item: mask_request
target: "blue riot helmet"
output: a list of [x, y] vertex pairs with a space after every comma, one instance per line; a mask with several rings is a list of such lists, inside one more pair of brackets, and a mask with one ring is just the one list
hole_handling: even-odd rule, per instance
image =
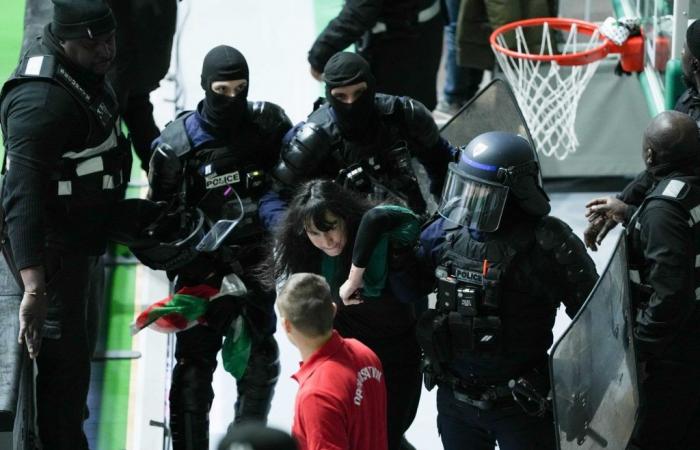
[[526, 213], [535, 216], [543, 216], [548, 214], [550, 210], [549, 199], [543, 189], [536, 154], [526, 139], [514, 133], [497, 131], [480, 134], [461, 150], [461, 155], [457, 163], [450, 163], [438, 210], [439, 214], [451, 222], [482, 232], [492, 232], [498, 229], [509, 197]]

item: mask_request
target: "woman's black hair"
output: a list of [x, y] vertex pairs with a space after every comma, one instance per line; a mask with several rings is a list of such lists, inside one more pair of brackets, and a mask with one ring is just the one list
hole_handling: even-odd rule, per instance
[[363, 216], [372, 206], [367, 200], [331, 181], [318, 179], [307, 182], [298, 189], [275, 233], [275, 245], [273, 258], [274, 264], [273, 273], [276, 279], [296, 272], [308, 272], [319, 273], [322, 251], [313, 246], [306, 233], [306, 225], [313, 224], [319, 231], [328, 231], [334, 226], [325, 219], [327, 211], [344, 221], [347, 234], [346, 245], [341, 256], [346, 259], [349, 267], [352, 254], [353, 245], [359, 224]]

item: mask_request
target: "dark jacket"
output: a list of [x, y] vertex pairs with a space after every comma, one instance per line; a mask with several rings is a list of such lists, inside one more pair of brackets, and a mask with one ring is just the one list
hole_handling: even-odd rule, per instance
[[[696, 307], [700, 279], [696, 265], [697, 255], [700, 251], [700, 227], [691, 209], [700, 204], [700, 178], [676, 172], [667, 173], [659, 178], [657, 187], [647, 195], [638, 212], [626, 229], [628, 233], [633, 300], [637, 309], [635, 332], [638, 353], [643, 360], [651, 359], [690, 360], [700, 362], [700, 311]], [[687, 185], [681, 190], [665, 189], [673, 179], [676, 186]]]
[[[55, 187], [55, 178], [64, 153], [97, 146], [104, 142], [114, 130], [116, 115], [106, 124], [98, 124], [95, 116], [88, 112], [75, 95], [57, 81], [31, 78], [26, 80], [18, 79], [5, 85], [0, 106], [0, 116], [10, 168], [4, 176], [2, 199], [7, 229], [18, 269], [42, 264], [44, 245], [64, 251], [90, 255], [99, 255], [104, 251], [106, 242], [105, 228], [109, 221], [110, 204], [94, 205], [89, 208], [74, 208], [70, 210], [60, 202]], [[58, 40], [46, 25], [42, 39], [28, 50], [37, 54], [52, 55], [89, 96], [104, 96], [114, 104], [113, 92], [103, 77], [82, 70], [64, 56]], [[130, 165], [130, 160], [123, 163]]]
[[312, 68], [322, 73], [326, 63], [332, 55], [345, 49], [352, 44], [358, 42], [364, 34], [372, 29], [379, 20], [387, 25], [405, 29], [414, 25], [415, 18], [419, 11], [431, 5], [434, 0], [347, 0], [339, 14], [330, 22], [317, 38], [308, 54], [308, 60]]
[[[519, 214], [504, 218], [501, 227], [494, 233], [474, 233], [465, 228], [455, 226], [441, 218], [426, 227], [421, 235], [421, 254], [426, 265], [425, 274], [435, 282], [434, 272], [437, 267], [460, 267], [466, 262], [456, 260], [445, 266], [445, 258], [449, 251], [478, 264], [480, 273], [483, 264], [489, 264], [489, 272], [498, 270], [499, 308], [488, 314], [500, 317], [502, 342], [496, 353], [485, 353], [475, 350], [452, 361], [451, 368], [455, 374], [464, 379], [472, 378], [489, 382], [502, 382], [521, 374], [542, 362], [553, 340], [552, 331], [558, 306], [564, 303], [568, 317], [573, 317], [584, 302], [597, 280], [595, 266], [581, 242], [567, 225], [558, 219], [548, 216], [539, 219]], [[491, 287], [485, 283], [483, 290], [487, 292]]]

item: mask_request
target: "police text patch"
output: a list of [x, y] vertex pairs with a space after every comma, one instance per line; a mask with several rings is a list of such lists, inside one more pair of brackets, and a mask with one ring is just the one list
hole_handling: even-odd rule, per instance
[[214, 177], [210, 177], [206, 179], [206, 183], [205, 185], [206, 189], [213, 189], [224, 186], [240, 182], [240, 175], [238, 171], [230, 173]]

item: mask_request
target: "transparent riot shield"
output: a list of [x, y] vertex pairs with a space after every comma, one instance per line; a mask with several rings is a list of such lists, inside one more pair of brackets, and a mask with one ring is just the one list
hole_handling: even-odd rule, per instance
[[465, 145], [478, 135], [490, 131], [504, 131], [518, 134], [528, 139], [533, 149], [536, 149], [529, 130], [512, 90], [507, 82], [501, 79], [494, 79], [474, 96], [467, 104], [462, 107], [458, 113], [443, 126], [440, 132], [442, 137], [457, 147]]
[[552, 350], [550, 357], [553, 403], [556, 420], [557, 439], [560, 450], [592, 450], [597, 449], [624, 450], [631, 436], [636, 420], [639, 403], [635, 357], [633, 341], [633, 317], [630, 302], [625, 240], [623, 235], [619, 240], [610, 262], [582, 308]]

